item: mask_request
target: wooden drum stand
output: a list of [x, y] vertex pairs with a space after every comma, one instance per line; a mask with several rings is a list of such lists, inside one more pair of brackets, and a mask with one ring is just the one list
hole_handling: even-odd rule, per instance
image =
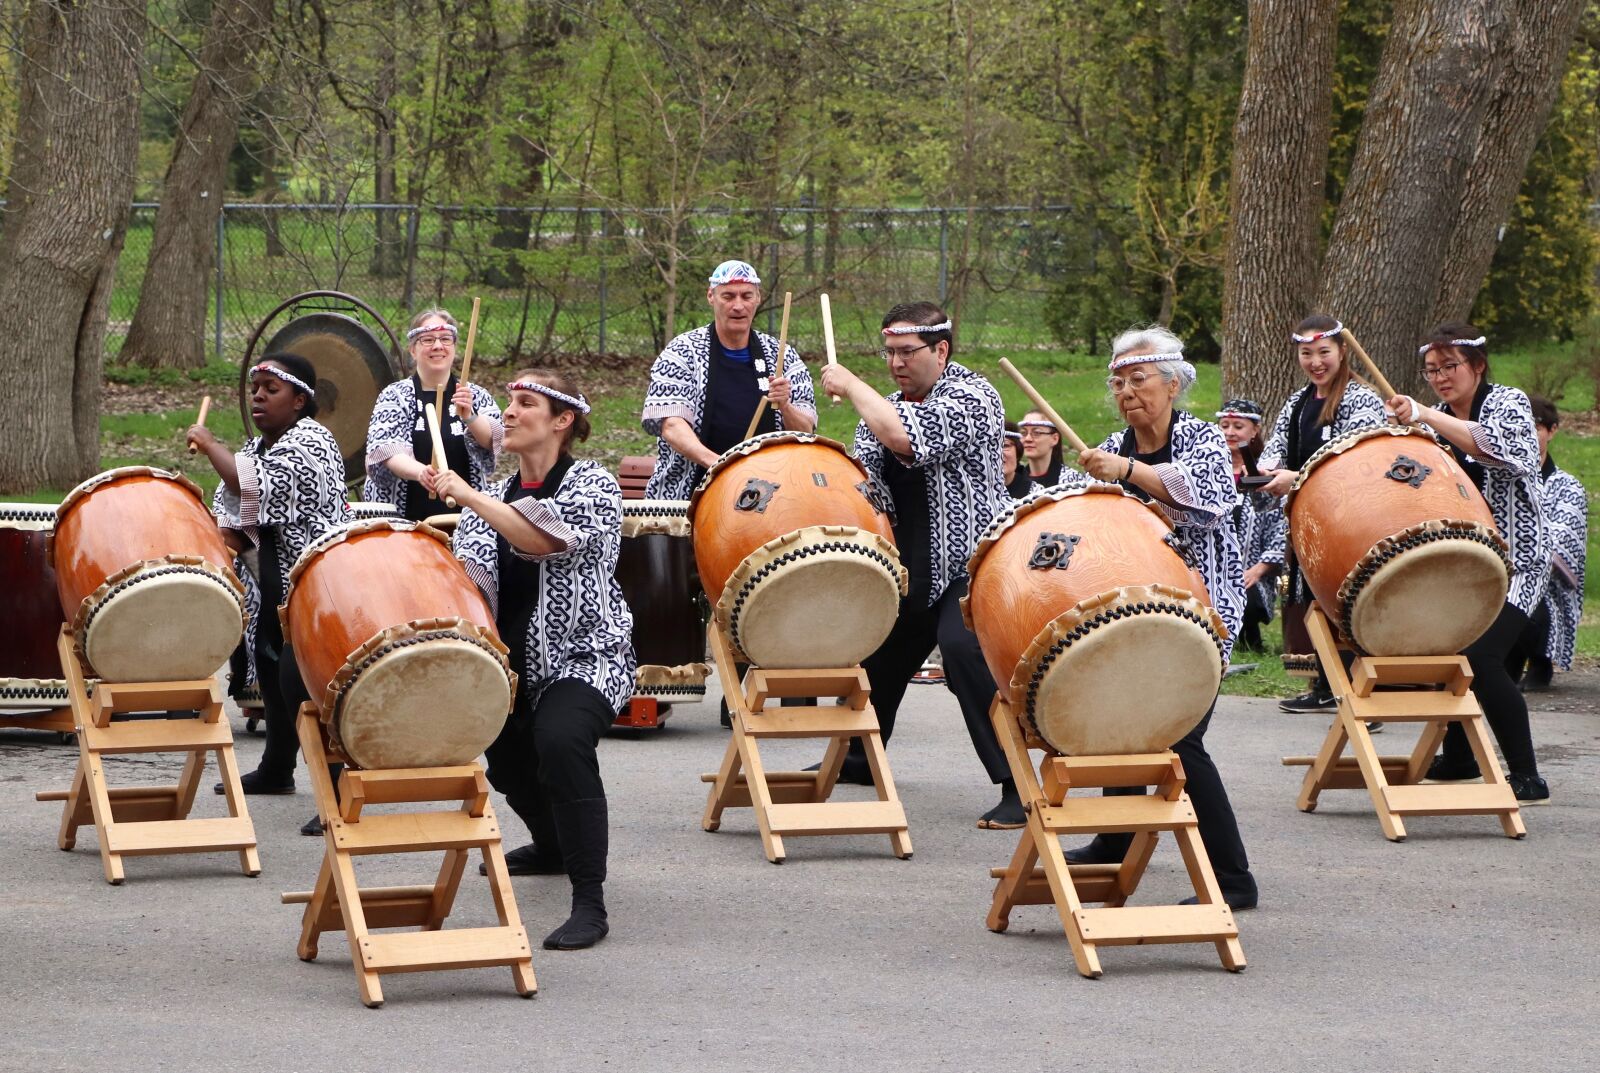
[[[1306, 625], [1339, 707], [1317, 756], [1284, 757], [1284, 766], [1308, 766], [1296, 806], [1304, 812], [1314, 812], [1322, 790], [1367, 789], [1386, 838], [1397, 843], [1407, 838], [1404, 815], [1496, 815], [1507, 837], [1521, 839], [1526, 833], [1515, 796], [1501, 769], [1486, 732], [1483, 712], [1469, 689], [1473, 674], [1464, 656], [1357, 657], [1347, 676], [1332, 629], [1318, 606], [1307, 609]], [[1451, 722], [1461, 723], [1483, 776], [1482, 783], [1420, 784]], [[1410, 755], [1379, 756], [1366, 727], [1367, 721], [1422, 723], [1420, 738]], [[1422, 691], [1382, 692], [1379, 686], [1416, 685], [1430, 687]], [[1354, 755], [1342, 756], [1346, 742]]]
[[[442, 767], [380, 770], [344, 769], [337, 797], [327, 764], [344, 759], [330, 752], [317, 708], [309, 701], [300, 707], [297, 730], [328, 847], [313, 891], [283, 893], [283, 903], [305, 905], [298, 956], [309, 962], [317, 957], [319, 936], [328, 931], [345, 930], [363, 1004], [375, 1009], [384, 1003], [379, 974], [510, 965], [517, 994], [531, 998], [536, 992], [529, 939], [521, 923], [483, 768], [477, 763]], [[422, 852], [444, 850], [444, 861], [432, 885], [359, 889], [353, 858], [363, 855]], [[473, 847], [481, 851], [498, 919], [497, 927], [443, 930]], [[365, 805], [459, 802], [453, 811], [425, 810], [363, 815]], [[421, 931], [376, 936], [371, 929], [419, 927]]]
[[[1009, 704], [997, 697], [990, 713], [1027, 813], [1027, 823], [1009, 865], [990, 870], [997, 882], [986, 926], [1004, 933], [1015, 905], [1055, 904], [1080, 974], [1094, 979], [1102, 975], [1098, 946], [1213, 942], [1224, 967], [1237, 973], [1247, 967], [1234, 918], [1220, 891], [1186, 792], [1184, 770], [1175, 752], [1077, 757], [1063, 756], [1026, 731]], [[1171, 832], [1182, 855], [1199, 904], [1128, 907], [1126, 903], [1139, 886], [1161, 832]], [[1060, 841], [1063, 836], [1101, 833], [1133, 833], [1133, 842], [1122, 864], [1068, 865]], [[1153, 787], [1154, 796], [1066, 796], [1069, 788]], [[1045, 750], [1036, 777], [1028, 749]], [[1101, 909], [1085, 909], [1085, 903], [1104, 903]]]

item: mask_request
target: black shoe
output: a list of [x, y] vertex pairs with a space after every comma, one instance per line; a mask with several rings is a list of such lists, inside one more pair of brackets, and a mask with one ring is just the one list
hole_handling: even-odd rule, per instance
[[[1242, 893], [1223, 891], [1223, 899], [1232, 911], [1242, 911], [1255, 909], [1258, 905], [1258, 893], [1254, 891]], [[1179, 905], [1192, 905], [1199, 904], [1198, 896], [1191, 896], [1180, 901]]]
[[1538, 775], [1510, 772], [1507, 779], [1520, 805], [1549, 805], [1551, 796], [1549, 788], [1545, 779]]
[[1550, 692], [1554, 670], [1552, 663], [1548, 659], [1543, 660], [1530, 660], [1520, 687], [1523, 694]]
[[[566, 875], [566, 866], [559, 853], [546, 854], [541, 852], [537, 843], [531, 843], [505, 853], [505, 858], [508, 874], [513, 876], [530, 875]], [[486, 864], [479, 863], [479, 875], [487, 875]]]
[[[856, 760], [852, 757], [847, 756], [841, 768], [837, 783], [870, 786], [875, 786], [875, 782], [872, 776], [870, 765], [864, 760]], [[807, 772], [820, 771], [820, 762], [802, 769]]]
[[[245, 795], [293, 795], [296, 791], [295, 783], [292, 775], [282, 782], [268, 782], [258, 769], [241, 775], [240, 780]], [[214, 787], [214, 792], [220, 796], [226, 793], [223, 783], [219, 782]]]
[[1003, 791], [999, 803], [984, 814], [977, 822], [977, 827], [981, 829], [1012, 830], [1024, 827], [1027, 821], [1018, 792], [1013, 788]]
[[572, 908], [570, 917], [543, 940], [546, 950], [573, 950], [591, 947], [607, 936], [609, 928], [603, 893], [608, 851], [608, 814], [606, 798], [601, 797], [560, 803], [552, 806], [552, 814], [572, 888]]
[[303, 824], [300, 829], [301, 836], [316, 837], [321, 837], [324, 833], [324, 826], [319, 815], [313, 815], [310, 819]]
[[1298, 696], [1280, 701], [1279, 710], [1290, 713], [1304, 713], [1331, 710], [1337, 707], [1337, 702], [1329, 690], [1314, 688]]
[[1121, 864], [1126, 855], [1126, 846], [1119, 846], [1102, 836], [1098, 836], [1086, 844], [1065, 852], [1065, 860], [1072, 865]]
[[1381, 733], [1384, 728], [1384, 722], [1369, 720], [1365, 722], [1365, 727], [1369, 735]]
[[1473, 758], [1458, 762], [1449, 760], [1442, 753], [1433, 759], [1422, 781], [1428, 783], [1443, 783], [1482, 780], [1482, 772]]
[[720, 723], [721, 727], [731, 730], [732, 726], [731, 714], [725, 699], [721, 702], [720, 713]]

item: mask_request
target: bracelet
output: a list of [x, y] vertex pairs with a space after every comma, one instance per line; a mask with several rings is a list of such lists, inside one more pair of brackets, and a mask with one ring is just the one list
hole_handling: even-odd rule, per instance
[[1123, 479], [1125, 481], [1131, 480], [1133, 474], [1135, 461], [1131, 456], [1128, 461], [1128, 465], [1127, 470]]

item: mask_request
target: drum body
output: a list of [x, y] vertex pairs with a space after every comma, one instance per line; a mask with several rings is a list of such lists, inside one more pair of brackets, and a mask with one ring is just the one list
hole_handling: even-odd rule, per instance
[[1288, 499], [1290, 536], [1299, 567], [1316, 599], [1344, 638], [1368, 654], [1383, 656], [1430, 655], [1459, 652], [1481, 635], [1501, 612], [1510, 584], [1506, 546], [1483, 497], [1450, 452], [1425, 433], [1406, 428], [1368, 429], [1322, 447], [1303, 467]]
[[285, 639], [291, 644], [306, 688], [318, 706], [332, 747], [358, 766], [376, 769], [440, 766], [469, 763], [496, 739], [510, 709], [515, 682], [486, 601], [451, 553], [446, 537], [426, 525], [403, 520], [373, 520], [336, 530], [307, 548], [293, 568], [281, 614]]
[[29, 709], [59, 706], [68, 702], [56, 643], [65, 617], [48, 557], [48, 542], [54, 527], [56, 507], [50, 504], [0, 503], [0, 622], [4, 622], [9, 641], [0, 645], [0, 709]]
[[615, 576], [634, 617], [632, 640], [638, 660], [635, 695], [665, 700], [703, 697], [709, 668], [705, 661], [705, 633], [698, 598], [699, 587], [690, 534], [687, 501], [632, 500], [623, 502], [622, 543]]
[[1172, 527], [1157, 510], [1110, 484], [1078, 489], [1056, 488], [1024, 499], [990, 525], [970, 560], [971, 583], [961, 607], [1003, 697], [1049, 746], [1068, 756], [1162, 751], [1181, 739], [1210, 709], [1222, 677], [1225, 628], [1203, 592], [1195, 593], [1195, 576], [1168, 540]]
[[689, 513], [699, 577], [738, 658], [770, 668], [841, 667], [858, 664], [884, 641], [897, 618], [899, 598], [907, 591], [907, 577], [896, 550], [888, 517], [876, 506], [866, 471], [836, 442], [805, 434], [780, 432], [759, 436], [728, 451], [709, 469], [690, 502]]
[[89, 673], [110, 682], [199, 680], [210, 677], [228, 660], [244, 631], [244, 588], [231, 569], [232, 557], [197, 485], [180, 475], [146, 467], [131, 467], [106, 472], [76, 487], [58, 508], [50, 551], [61, 609], [70, 619], [76, 648]]

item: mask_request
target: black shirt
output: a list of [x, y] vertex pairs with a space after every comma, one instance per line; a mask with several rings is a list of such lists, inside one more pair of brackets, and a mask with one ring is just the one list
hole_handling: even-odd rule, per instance
[[[1064, 467], [1064, 462], [1051, 460], [1042, 474], [1031, 478], [1043, 487], [1048, 488], [1053, 486], [1059, 482], [1061, 473]], [[1029, 463], [1025, 460], [1022, 468], [1031, 474]]]
[[890, 452], [886, 452], [882, 473], [895, 507], [895, 520], [892, 527], [902, 566], [909, 572], [909, 590], [906, 599], [911, 607], [926, 607], [930, 604], [933, 586], [929, 533], [930, 524], [926, 474], [923, 469], [906, 466]]
[[1015, 477], [1007, 485], [1008, 494], [1014, 499], [1020, 499], [1031, 493], [1033, 480], [1026, 465], [1022, 465], [1017, 468]]
[[[539, 595], [539, 563], [514, 554], [505, 536], [497, 534], [498, 608], [496, 623], [502, 640], [509, 648], [512, 668], [520, 675], [527, 664], [528, 622], [536, 611]], [[573, 461], [572, 456], [563, 454], [537, 487], [523, 485], [520, 472], [513, 474], [506, 486], [503, 501], [509, 504], [524, 498], [546, 499], [554, 496]]]
[[[457, 376], [451, 375], [442, 393], [446, 408], [439, 415], [447, 467], [470, 483], [470, 463], [465, 437], [469, 434], [449, 401], [458, 386]], [[415, 416], [412, 442], [413, 456], [420, 463], [430, 466], [433, 460], [433, 446], [424, 407], [434, 400], [435, 393], [422, 387], [417, 376], [413, 375], [412, 380], [415, 396]], [[430, 499], [426, 489], [417, 481], [405, 481], [403, 492], [405, 509], [403, 515], [413, 521], [453, 511], [442, 499]]]
[[[1171, 445], [1171, 429], [1178, 419], [1180, 411], [1173, 411], [1165, 442], [1155, 451], [1144, 453], [1137, 452], [1135, 433], [1131, 427], [1125, 431], [1118, 454], [1152, 466], [1172, 462]], [[1150, 502], [1153, 496], [1129, 480], [1120, 480], [1116, 482], [1127, 491], [1146, 502]]]
[[[731, 356], [723, 346], [713, 325], [709, 333], [709, 362], [705, 406], [698, 435], [704, 445], [719, 455], [741, 442], [764, 393], [757, 379], [773, 375], [764, 353], [760, 354], [763, 371], [758, 368], [752, 348], [759, 349], [758, 336], [752, 331], [746, 349]], [[756, 433], [777, 431], [777, 417], [774, 408], [767, 407]]]
[[[1482, 492], [1485, 478], [1485, 467], [1467, 452], [1446, 440], [1445, 442], [1457, 461], [1461, 465], [1477, 488]], [[1483, 405], [1493, 385], [1485, 378], [1480, 384], [1474, 396], [1470, 411], [1470, 420], [1475, 422], [1480, 419]]]

